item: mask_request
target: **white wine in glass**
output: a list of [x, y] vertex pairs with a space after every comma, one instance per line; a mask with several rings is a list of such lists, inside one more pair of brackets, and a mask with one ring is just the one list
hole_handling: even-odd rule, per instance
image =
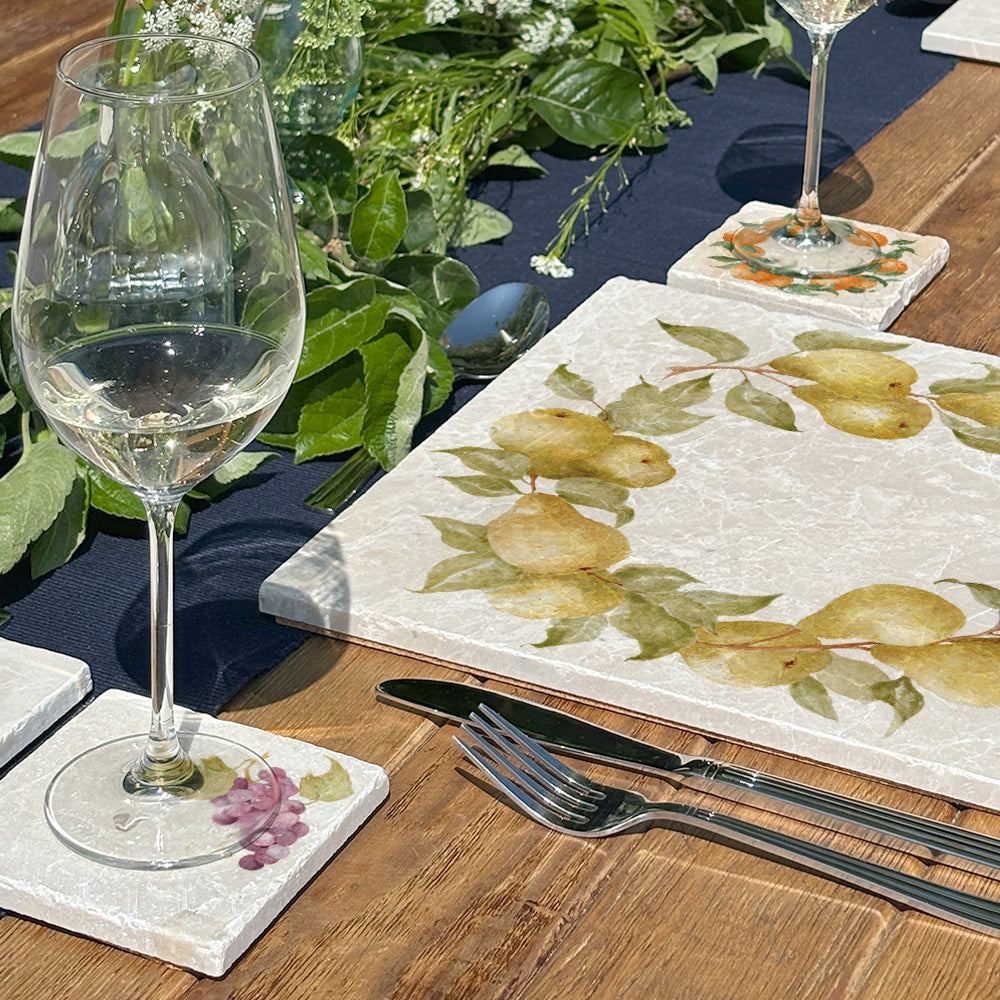
[[[256, 55], [226, 42], [182, 36], [139, 35], [96, 40], [74, 48], [60, 60], [34, 168], [15, 278], [13, 319], [17, 356], [27, 388], [59, 438], [105, 475], [133, 491], [146, 508], [150, 532], [151, 724], [147, 733], [120, 735], [65, 762], [47, 790], [45, 809], [50, 827], [65, 844], [87, 857], [120, 867], [154, 869], [195, 866], [236, 852], [265, 832], [281, 805], [275, 774], [257, 752], [225, 739], [177, 729], [173, 709], [172, 537], [175, 514], [183, 494], [250, 442], [278, 407], [291, 382], [302, 347], [305, 316], [304, 292], [284, 172]], [[219, 776], [239, 774], [251, 783], [238, 822], [222, 825], [210, 799], [225, 792]]]
[[734, 253], [775, 274], [806, 278], [847, 275], [865, 271], [880, 255], [879, 245], [872, 235], [845, 220], [827, 220], [821, 214], [818, 195], [828, 59], [831, 46], [838, 31], [874, 4], [877, 0], [777, 0], [808, 33], [812, 52], [812, 68], [802, 191], [793, 214], [738, 231], [733, 239]]

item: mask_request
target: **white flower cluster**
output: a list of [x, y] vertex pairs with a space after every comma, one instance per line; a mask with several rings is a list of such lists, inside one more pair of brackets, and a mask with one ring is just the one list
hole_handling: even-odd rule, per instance
[[532, 54], [539, 55], [552, 48], [556, 48], [566, 43], [574, 34], [574, 23], [567, 17], [557, 15], [553, 10], [547, 10], [539, 17], [523, 26], [520, 36], [522, 48]]
[[537, 273], [555, 278], [571, 278], [574, 274], [574, 269], [565, 264], [562, 260], [553, 255], [535, 255], [530, 258], [529, 264]]
[[259, 4], [258, 0], [163, 0], [145, 14], [141, 32], [148, 34], [165, 34], [188, 33], [213, 38], [218, 38], [249, 48], [253, 42], [254, 21], [250, 14]]
[[428, 25], [442, 24], [463, 14], [473, 13], [477, 14], [490, 13], [499, 19], [521, 22], [520, 43], [525, 51], [537, 55], [566, 44], [573, 37], [575, 30], [573, 22], [565, 13], [572, 11], [581, 0], [425, 0], [424, 17]]

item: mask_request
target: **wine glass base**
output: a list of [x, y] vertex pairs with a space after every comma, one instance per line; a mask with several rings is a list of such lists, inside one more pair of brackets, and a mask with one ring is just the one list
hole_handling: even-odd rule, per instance
[[881, 248], [875, 236], [844, 220], [828, 220], [817, 226], [803, 226], [790, 216], [784, 219], [768, 221], [758, 226], [744, 228], [735, 233], [732, 240], [734, 254], [773, 274], [802, 278], [833, 278], [866, 272], [881, 255]]
[[[240, 851], [268, 828], [280, 806], [279, 781], [264, 759], [237, 742], [198, 733], [182, 733], [181, 742], [203, 776], [196, 791], [143, 788], [129, 792], [131, 770], [147, 743], [148, 733], [117, 739], [87, 750], [64, 765], [51, 781], [45, 797], [46, 821], [59, 840], [79, 854], [105, 864], [128, 869], [157, 870], [192, 867], [215, 861]], [[212, 801], [225, 796], [226, 802]]]

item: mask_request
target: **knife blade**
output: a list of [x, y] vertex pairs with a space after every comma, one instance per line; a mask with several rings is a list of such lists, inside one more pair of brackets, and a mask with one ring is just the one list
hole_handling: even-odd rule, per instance
[[788, 815], [932, 861], [995, 877], [1000, 866], [1000, 840], [949, 824], [724, 762], [674, 753], [531, 701], [473, 685], [434, 679], [400, 678], [381, 681], [376, 687], [377, 699], [442, 721], [462, 723], [483, 703], [550, 749], [607, 765], [621, 767], [664, 779], [675, 785], [735, 798], [782, 815]]

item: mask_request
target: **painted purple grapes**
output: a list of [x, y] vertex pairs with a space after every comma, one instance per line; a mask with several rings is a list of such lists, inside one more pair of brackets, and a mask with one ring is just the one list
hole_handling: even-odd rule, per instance
[[277, 804], [278, 810], [268, 827], [246, 847], [248, 853], [239, 858], [240, 867], [251, 872], [289, 856], [291, 845], [309, 832], [309, 826], [300, 819], [306, 804], [292, 797], [298, 793], [298, 787], [281, 768], [272, 767], [275, 782], [267, 771], [261, 771], [256, 780], [238, 776], [227, 793], [210, 800], [217, 809], [213, 816], [214, 821], [222, 825], [233, 825], [240, 830], [249, 830], [263, 822]]

